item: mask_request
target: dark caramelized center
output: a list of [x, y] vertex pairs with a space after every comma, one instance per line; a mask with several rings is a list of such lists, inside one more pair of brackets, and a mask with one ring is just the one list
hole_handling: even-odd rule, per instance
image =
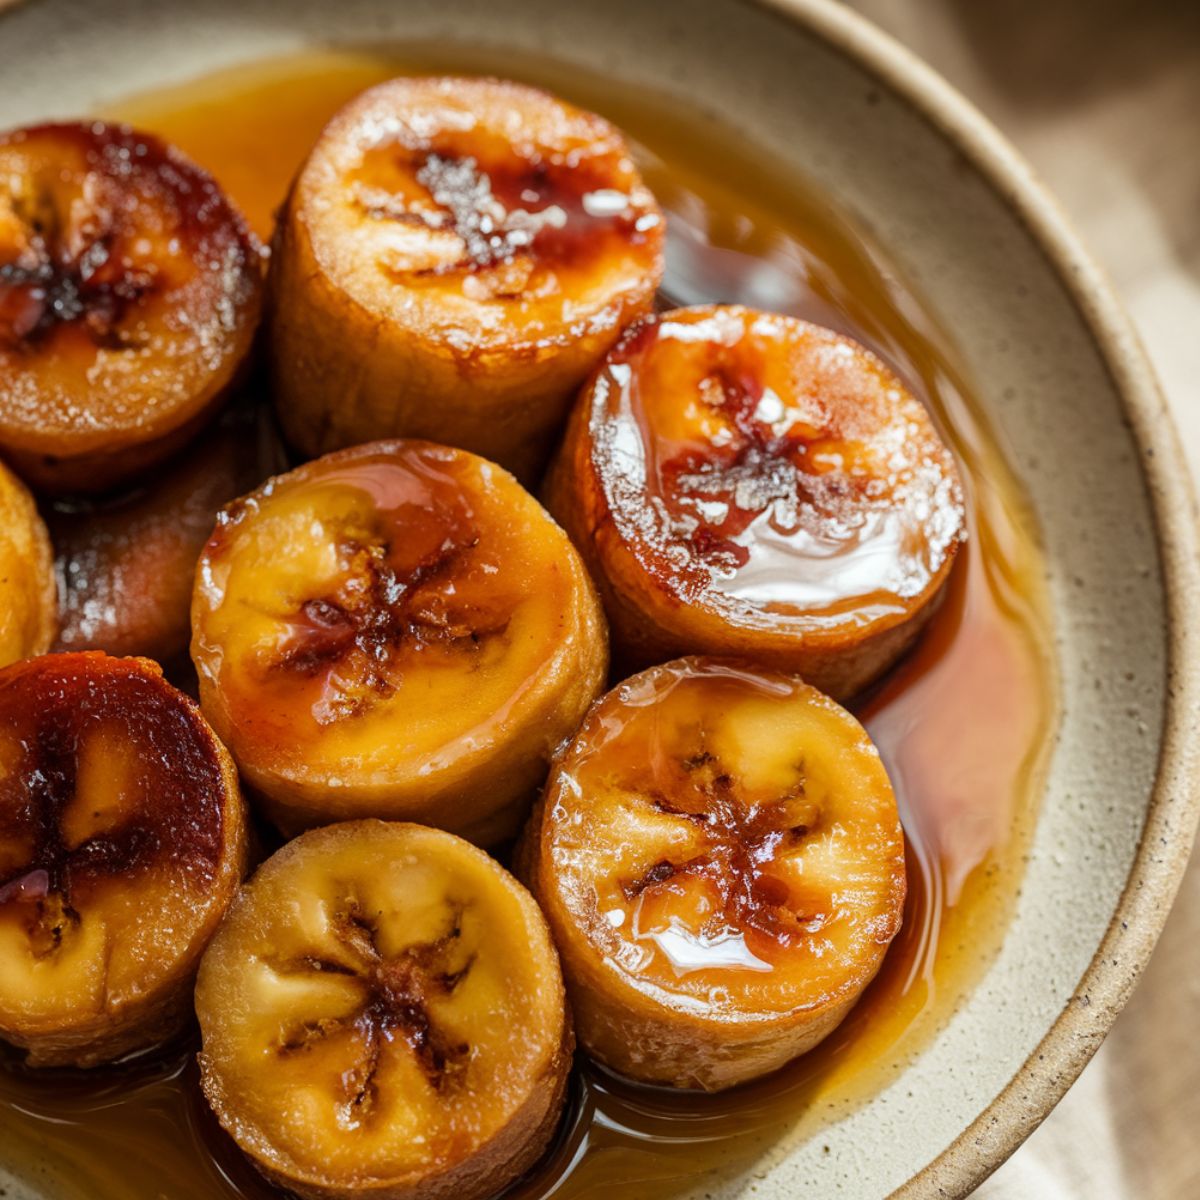
[[354, 978], [361, 987], [361, 1002], [346, 1016], [301, 1023], [286, 1032], [276, 1047], [280, 1054], [302, 1053], [331, 1038], [349, 1037], [355, 1047], [355, 1062], [343, 1072], [343, 1119], [352, 1126], [373, 1116], [377, 1095], [376, 1079], [385, 1047], [400, 1039], [407, 1045], [432, 1087], [440, 1092], [453, 1084], [466, 1067], [471, 1047], [445, 1029], [435, 1014], [438, 1001], [452, 995], [473, 966], [474, 956], [462, 950], [461, 908], [454, 912], [446, 932], [432, 942], [413, 944], [392, 958], [383, 954], [375, 922], [353, 901], [335, 915], [331, 925], [341, 953], [335, 959], [314, 954], [271, 965], [282, 974], [329, 972]]
[[659, 810], [694, 823], [701, 849], [684, 857], [664, 857], [636, 878], [625, 880], [621, 886], [628, 900], [664, 887], [681, 876], [703, 881], [719, 899], [719, 907], [696, 933], [715, 935], [728, 928], [759, 934], [784, 947], [819, 928], [824, 919], [823, 912], [799, 913], [792, 909], [790, 885], [774, 871], [775, 859], [782, 852], [798, 845], [819, 826], [819, 808], [807, 799], [804, 762], [796, 763], [794, 784], [786, 793], [767, 801], [744, 798], [734, 777], [712, 753], [702, 748], [690, 756], [665, 762], [661, 754], [651, 754], [651, 786], [636, 788]]
[[[656, 393], [646, 397], [642, 413], [648, 451], [647, 488], [669, 515], [671, 539], [686, 546], [692, 566], [729, 575], [749, 564], [753, 527], [761, 518], [783, 538], [795, 532], [806, 519], [865, 501], [867, 478], [839, 472], [823, 475], [809, 469], [808, 452], [813, 441], [839, 436], [834, 430], [786, 419], [787, 401], [771, 391], [767, 383], [766, 349], [747, 335], [731, 345], [711, 340], [686, 347], [685, 361], [698, 377], [680, 379], [698, 410], [719, 426], [716, 435], [688, 440], [661, 436], [656, 426], [656, 404], [680, 402]], [[636, 351], [653, 357], [662, 326], [651, 323], [637, 339]]]
[[453, 602], [453, 591], [445, 585], [479, 539], [459, 541], [448, 538], [411, 570], [397, 565], [385, 544], [342, 543], [342, 556], [349, 564], [354, 587], [344, 587], [335, 595], [306, 599], [292, 623], [293, 631], [279, 658], [280, 667], [310, 676], [357, 651], [363, 663], [365, 684], [386, 695], [393, 689], [387, 674], [393, 658], [402, 648], [418, 649], [428, 646], [478, 645], [484, 637], [501, 629], [504, 623], [477, 622], [474, 614]]
[[31, 941], [42, 952], [56, 948], [68, 926], [79, 919], [78, 905], [105, 879], [127, 880], [154, 866], [174, 866], [201, 888], [214, 877], [221, 855], [225, 783], [212, 742], [197, 729], [198, 718], [187, 701], [159, 677], [135, 663], [98, 654], [67, 654], [25, 661], [0, 672], [0, 729], [5, 730], [5, 772], [0, 780], [0, 833], [4, 846], [0, 904], [26, 907]]
[[34, 345], [58, 325], [76, 325], [83, 329], [97, 346], [113, 349], [127, 348], [130, 339], [119, 329], [128, 309], [154, 288], [154, 270], [126, 267], [113, 252], [114, 236], [106, 230], [76, 254], [51, 241], [35, 226], [21, 260], [0, 264], [0, 341], [13, 346]]
[[[571, 162], [537, 154], [527, 158], [513, 152], [484, 162], [446, 137], [436, 147], [414, 150], [397, 143], [368, 152], [355, 182], [359, 206], [372, 217], [455, 234], [461, 246], [458, 256], [430, 266], [411, 264], [412, 276], [475, 273], [520, 261], [549, 267], [581, 265], [607, 252], [616, 240], [635, 245], [645, 243], [649, 219], [645, 205], [629, 193], [627, 180], [613, 157], [579, 158]], [[533, 281], [527, 272], [513, 273], [512, 295], [527, 290]]]
[[719, 416], [726, 434], [721, 441], [669, 452], [658, 462], [656, 490], [672, 515], [673, 532], [699, 562], [728, 574], [746, 566], [751, 558], [745, 535], [765, 512], [775, 530], [785, 535], [799, 524], [803, 508], [829, 504], [831, 485], [840, 498], [861, 500], [865, 481], [840, 474], [822, 480], [804, 470], [808, 439], [790, 429], [780, 433], [763, 418], [764, 382], [761, 365], [745, 352], [732, 362], [723, 362], [716, 356], [699, 389], [700, 404]]

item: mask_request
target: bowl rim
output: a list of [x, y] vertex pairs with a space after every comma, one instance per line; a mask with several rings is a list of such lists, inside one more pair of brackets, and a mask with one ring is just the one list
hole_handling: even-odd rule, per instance
[[[1158, 940], [1187, 865], [1200, 818], [1200, 740], [1190, 735], [1200, 726], [1200, 516], [1190, 470], [1154, 370], [1117, 292], [1050, 191], [1015, 147], [970, 100], [898, 40], [839, 0], [736, 0], [813, 36], [866, 72], [926, 120], [957, 149], [1023, 224], [1066, 290], [1097, 347], [1124, 410], [1150, 500], [1166, 608], [1166, 696], [1159, 756], [1140, 841], [1119, 901], [1095, 953], [1060, 1015], [998, 1095], [943, 1151], [891, 1194], [891, 1200], [967, 1196], [1002, 1164], [1042, 1122], [1087, 1065], [1130, 996]], [[0, 17], [22, 1], [0, 0]]]
[[1157, 378], [1131, 321], [1104, 270], [1094, 260], [1057, 201], [1011, 142], [960, 92], [903, 44], [837, 0], [741, 0], [813, 35], [866, 71], [922, 116], [955, 146], [1021, 221], [1062, 282], [1096, 344], [1123, 407], [1149, 496], [1167, 613], [1167, 679], [1160, 754], [1138, 849], [1113, 916], [1093, 957], [1061, 1014], [1005, 1087], [945, 1150], [891, 1194], [895, 1200], [966, 1196], [1004, 1162], [1047, 1116], [1087, 1064], [1127, 1001], [1159, 937], [1189, 859], [1200, 816], [1200, 739], [1191, 736], [1200, 723], [1200, 524], [1189, 468]]

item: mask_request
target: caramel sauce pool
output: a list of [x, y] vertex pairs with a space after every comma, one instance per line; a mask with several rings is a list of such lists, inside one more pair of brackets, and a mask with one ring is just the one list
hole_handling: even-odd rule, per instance
[[[926, 403], [963, 468], [971, 539], [954, 571], [944, 605], [915, 649], [856, 709], [879, 745], [898, 795], [909, 846], [910, 887], [904, 926], [875, 982], [844, 1024], [822, 1046], [773, 1077], [719, 1096], [686, 1096], [626, 1085], [587, 1065], [576, 1072], [568, 1115], [549, 1156], [508, 1198], [681, 1195], [785, 1150], [884, 1087], [949, 1017], [997, 949], [1014, 902], [1057, 717], [1058, 702], [1049, 606], [1034, 524], [1001, 447], [955, 367], [952, 343], [888, 266], [885, 249], [873, 245], [836, 209], [744, 140], [667, 101], [534, 59], [427, 46], [388, 53], [327, 52], [258, 64], [120, 104], [107, 113], [164, 136], [212, 171], [265, 239], [290, 179], [328, 116], [362, 88], [405, 71], [487, 72], [537, 82], [611, 118], [632, 137], [645, 178], [669, 215], [668, 264], [662, 304], [736, 302], [798, 315], [848, 333], [878, 352]], [[191, 1200], [274, 1196], [211, 1118], [197, 1088], [193, 1041], [136, 1062], [96, 1072], [28, 1073], [12, 1059], [0, 1076], [0, 1160], [60, 1200]]]

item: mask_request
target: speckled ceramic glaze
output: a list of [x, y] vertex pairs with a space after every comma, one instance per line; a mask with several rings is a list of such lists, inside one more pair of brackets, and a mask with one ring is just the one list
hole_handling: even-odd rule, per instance
[[756, 1169], [725, 1182], [702, 1181], [696, 1195], [788, 1197], [962, 1196], [1003, 1159], [1053, 1106], [1103, 1038], [1153, 947], [1184, 865], [1197, 819], [1200, 668], [1196, 517], [1174, 435], [1141, 350], [1105, 282], [1027, 168], [990, 126], [936, 76], [874, 29], [828, 0], [607, 0], [602, 5], [543, 0], [209, 0], [35, 0], [0, 17], [0, 126], [85, 111], [118, 96], [240, 62], [319, 44], [454, 38], [537, 51], [679, 96], [739, 128], [765, 152], [800, 168], [871, 229], [948, 325], [1033, 500], [1046, 541], [1066, 708], [1016, 917], [986, 976], [934, 1041], [871, 1101], [828, 1127], [817, 1143], [765, 1147]]

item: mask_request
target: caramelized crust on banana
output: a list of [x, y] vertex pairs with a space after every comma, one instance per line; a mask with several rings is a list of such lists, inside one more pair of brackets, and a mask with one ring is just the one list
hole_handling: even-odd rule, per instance
[[203, 1091], [221, 1123], [269, 1180], [308, 1200], [435, 1200], [472, 1200], [496, 1194], [533, 1164], [546, 1148], [561, 1113], [573, 1045], [558, 961], [545, 921], [532, 898], [495, 860], [451, 834], [415, 825], [362, 820], [310, 831], [286, 845], [258, 869], [239, 897], [203, 958], [195, 996], [203, 1040], [200, 1060]]
[[499, 462], [528, 482], [542, 464], [573, 393], [629, 320], [650, 310], [663, 267], [664, 218], [633, 164], [621, 134], [605, 121], [531, 87], [496, 80], [464, 78], [400, 78], [370, 89], [344, 108], [327, 127], [295, 182], [279, 226], [271, 269], [270, 348], [280, 419], [291, 441], [310, 456], [372, 438], [405, 435], [459, 445]]
[[0, 670], [0, 1036], [27, 1050], [31, 1065], [95, 1065], [156, 1044], [180, 1029], [189, 1015], [192, 985], [201, 953], [237, 890], [247, 859], [245, 817], [234, 765], [192, 702], [165, 682], [152, 662], [82, 652], [33, 658]]
[[7, 468], [0, 464], [0, 668], [25, 657], [43, 653], [49, 648], [57, 627], [56, 606], [57, 597], [51, 546], [46, 527], [29, 492]]
[[872, 742], [850, 714], [798, 678], [719, 660], [692, 658], [650, 669], [618, 686], [595, 705], [574, 741], [554, 769], [520, 849], [521, 869], [546, 914], [562, 958], [580, 1041], [590, 1054], [630, 1078], [683, 1088], [722, 1089], [767, 1073], [815, 1046], [839, 1024], [876, 973], [901, 922], [906, 885], [903, 837], [889, 780]]
[[603, 619], [590, 579], [565, 535], [505, 470], [465, 452], [417, 441], [373, 443], [327, 456], [275, 479], [224, 511], [199, 563], [193, 605], [193, 649], [202, 705], [276, 823], [287, 832], [340, 819], [372, 815], [417, 820], [488, 842], [514, 833], [559, 741], [570, 736], [603, 683], [608, 657]]
[[211, 532], [218, 510], [287, 465], [283, 451], [265, 413], [229, 410], [213, 428], [160, 468], [138, 489], [104, 499], [60, 499], [49, 506], [48, 519], [55, 552], [54, 570], [58, 580], [60, 625], [55, 648], [67, 650], [99, 649], [115, 655], [144, 655], [172, 668], [186, 658], [190, 639], [190, 608], [196, 562]]
[[186, 442], [219, 403], [249, 352], [262, 303], [261, 248], [211, 177], [155, 138], [121, 126], [93, 123], [44, 125], [0, 134], [0, 448], [22, 475], [39, 488], [98, 492], [130, 476]]
[[795, 672], [833, 696], [849, 697], [878, 676], [909, 646], [933, 611], [966, 530], [962, 494], [954, 462], [922, 406], [878, 359], [851, 339], [795, 319], [736, 307], [699, 307], [663, 313], [630, 328], [587, 386], [546, 484], [547, 504], [582, 551], [605, 599], [617, 659], [632, 668], [691, 652], [738, 655]]

